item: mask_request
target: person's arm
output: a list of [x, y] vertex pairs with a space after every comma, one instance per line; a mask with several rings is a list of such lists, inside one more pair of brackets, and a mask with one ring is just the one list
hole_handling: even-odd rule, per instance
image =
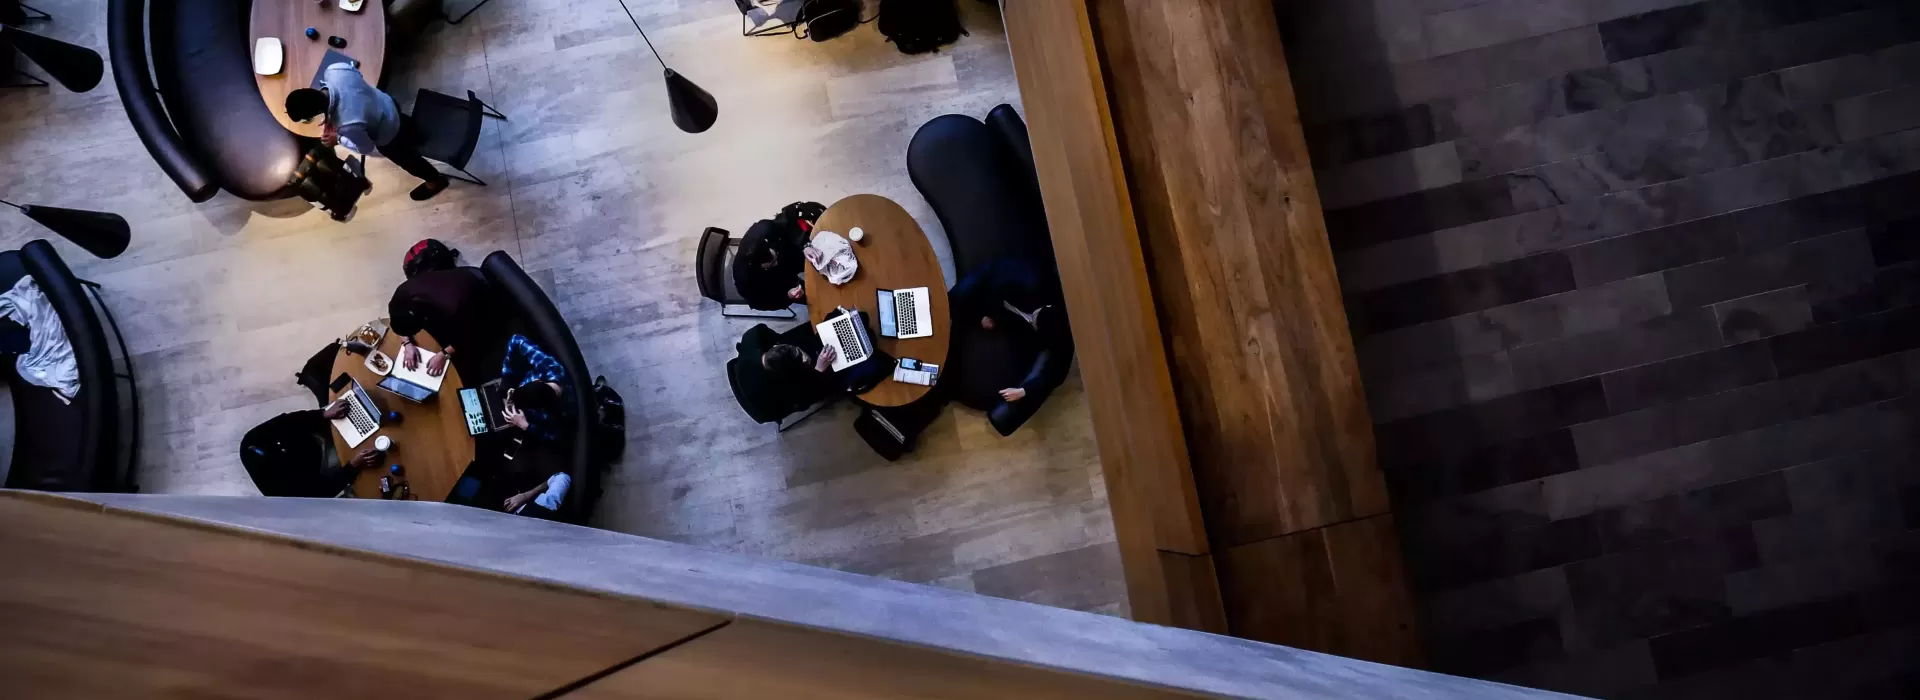
[[337, 131], [339, 144], [344, 146], [355, 153], [365, 156], [377, 153], [378, 149], [376, 141], [367, 130], [365, 125], [356, 123], [339, 127]]
[[532, 369], [534, 353], [539, 353], [524, 336], [516, 334], [509, 338], [503, 360], [500, 375], [503, 388], [512, 389], [524, 384]]
[[537, 486], [525, 492], [517, 494], [507, 499], [504, 504], [504, 512], [513, 513], [547, 492], [548, 484], [545, 480]]

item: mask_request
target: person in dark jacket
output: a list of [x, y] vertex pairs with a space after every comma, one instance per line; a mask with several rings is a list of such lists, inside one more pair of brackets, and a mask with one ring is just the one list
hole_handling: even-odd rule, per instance
[[440, 344], [443, 352], [429, 360], [426, 372], [437, 377], [450, 357], [466, 383], [475, 384], [490, 378], [499, 367], [505, 345], [503, 325], [497, 320], [502, 308], [489, 282], [478, 268], [458, 266], [458, 252], [433, 239], [424, 239], [411, 248], [402, 263], [407, 279], [395, 290], [388, 307], [392, 330], [403, 337], [399, 361], [411, 370], [422, 355], [414, 343], [416, 335], [424, 331]]
[[359, 450], [354, 457], [343, 464], [335, 452], [326, 411], [314, 409], [279, 415], [250, 430], [242, 439], [241, 462], [262, 495], [272, 497], [332, 498], [350, 487], [358, 471], [379, 467], [382, 455], [370, 447]]
[[803, 332], [782, 334], [779, 341], [761, 353], [760, 362], [765, 371], [769, 389], [786, 405], [797, 409], [812, 405], [844, 389], [841, 380], [835, 377], [831, 367], [835, 357], [834, 349], [826, 347], [809, 326], [803, 325], [795, 329]]
[[771, 220], [763, 220], [754, 224], [743, 238], [739, 253], [732, 262], [735, 288], [753, 309], [771, 311], [781, 310], [804, 299], [803, 275], [805, 262], [802, 252], [807, 240], [806, 225], [784, 224]]
[[960, 281], [949, 293], [954, 324], [972, 323], [989, 332], [1009, 334], [1024, 354], [1034, 358], [1031, 365], [969, 369], [1001, 378], [999, 397], [1006, 402], [1022, 401], [1031, 395], [1047, 392], [1064, 382], [1070, 369], [1073, 353], [1073, 343], [1064, 304], [1057, 286], [1031, 262], [1014, 259], [1004, 259], [982, 265]]
[[509, 339], [500, 375], [501, 387], [505, 390], [503, 418], [532, 438], [549, 443], [562, 442], [574, 418], [567, 373], [561, 363], [524, 336], [516, 334]]

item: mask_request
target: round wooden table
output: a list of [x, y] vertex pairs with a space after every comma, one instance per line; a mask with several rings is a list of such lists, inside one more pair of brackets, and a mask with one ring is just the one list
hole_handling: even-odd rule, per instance
[[[399, 411], [403, 421], [397, 424], [383, 420], [379, 430], [356, 448], [349, 448], [336, 429], [332, 431], [335, 447], [344, 464], [361, 448], [370, 447], [380, 434], [390, 437], [396, 444], [377, 469], [365, 470], [356, 476], [352, 491], [357, 498], [381, 498], [379, 481], [391, 464], [401, 464], [414, 500], [443, 502], [474, 457], [474, 441], [467, 431], [464, 413], [458, 394], [464, 383], [450, 361], [440, 390], [427, 402], [415, 403], [377, 387], [382, 377], [365, 366], [364, 357], [340, 350], [334, 362], [332, 376], [345, 372], [357, 380], [382, 411]], [[389, 331], [378, 349], [398, 364], [401, 337]], [[422, 331], [416, 341], [423, 350], [439, 351], [439, 343]], [[335, 399], [350, 388], [332, 395]]]
[[[250, 58], [259, 39], [266, 37], [278, 38], [285, 49], [282, 70], [274, 75], [254, 75], [262, 97], [270, 111], [284, 127], [299, 135], [314, 138], [321, 137], [322, 125], [293, 123], [285, 114], [285, 98], [291, 91], [310, 86], [330, 47], [327, 42], [330, 36], [340, 36], [348, 44], [338, 51], [360, 63], [360, 70], [370, 84], [378, 86], [383, 68], [386, 45], [385, 0], [365, 0], [357, 13], [340, 9], [336, 0], [254, 0], [251, 11], [249, 45], [245, 48]], [[310, 26], [319, 32], [318, 40], [308, 39], [304, 32]]]
[[[841, 287], [830, 284], [810, 263], [805, 266], [805, 284], [810, 322], [818, 325], [838, 306], [865, 311], [870, 322], [868, 330], [877, 348], [897, 359], [907, 357], [940, 365], [945, 376], [950, 337], [950, 315], [945, 279], [931, 243], [914, 219], [899, 204], [879, 195], [863, 194], [847, 197], [832, 205], [817, 221], [816, 232], [829, 231], [845, 237], [856, 225], [864, 231], [863, 241], [851, 243], [859, 264], [854, 278]], [[928, 287], [933, 334], [924, 338], [902, 339], [881, 337], [874, 319], [879, 290], [897, 290], [919, 287]], [[932, 387], [898, 382], [889, 378], [857, 399], [876, 407], [904, 406], [926, 395]]]

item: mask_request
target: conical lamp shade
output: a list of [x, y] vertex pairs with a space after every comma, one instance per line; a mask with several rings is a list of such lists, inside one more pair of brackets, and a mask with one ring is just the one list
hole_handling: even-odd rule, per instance
[[717, 120], [717, 102], [712, 95], [671, 69], [667, 69], [664, 74], [670, 101], [673, 121], [682, 130], [689, 133], [701, 133], [710, 128]]
[[22, 212], [30, 218], [98, 257], [104, 259], [114, 258], [126, 250], [130, 242], [130, 226], [122, 216], [111, 213], [53, 207], [27, 205], [21, 207]]
[[103, 60], [99, 53], [84, 47], [52, 39], [7, 26], [0, 28], [0, 41], [9, 42], [33, 63], [43, 69], [57, 82], [71, 91], [82, 93], [90, 91], [100, 83], [104, 74]]

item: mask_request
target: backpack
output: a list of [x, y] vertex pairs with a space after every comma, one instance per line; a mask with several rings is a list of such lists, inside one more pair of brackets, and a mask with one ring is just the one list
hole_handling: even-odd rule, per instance
[[800, 10], [795, 22], [805, 27], [804, 34], [798, 35], [816, 42], [824, 42], [845, 34], [861, 24], [861, 3], [857, 0], [806, 0]]
[[591, 408], [593, 412], [592, 451], [595, 462], [605, 468], [622, 457], [626, 443], [626, 412], [623, 398], [608, 385], [605, 376], [600, 376], [594, 381]]
[[955, 0], [881, 0], [879, 14], [879, 31], [895, 44], [900, 51], [906, 54], [929, 53], [954, 42], [967, 33], [961, 24]]

